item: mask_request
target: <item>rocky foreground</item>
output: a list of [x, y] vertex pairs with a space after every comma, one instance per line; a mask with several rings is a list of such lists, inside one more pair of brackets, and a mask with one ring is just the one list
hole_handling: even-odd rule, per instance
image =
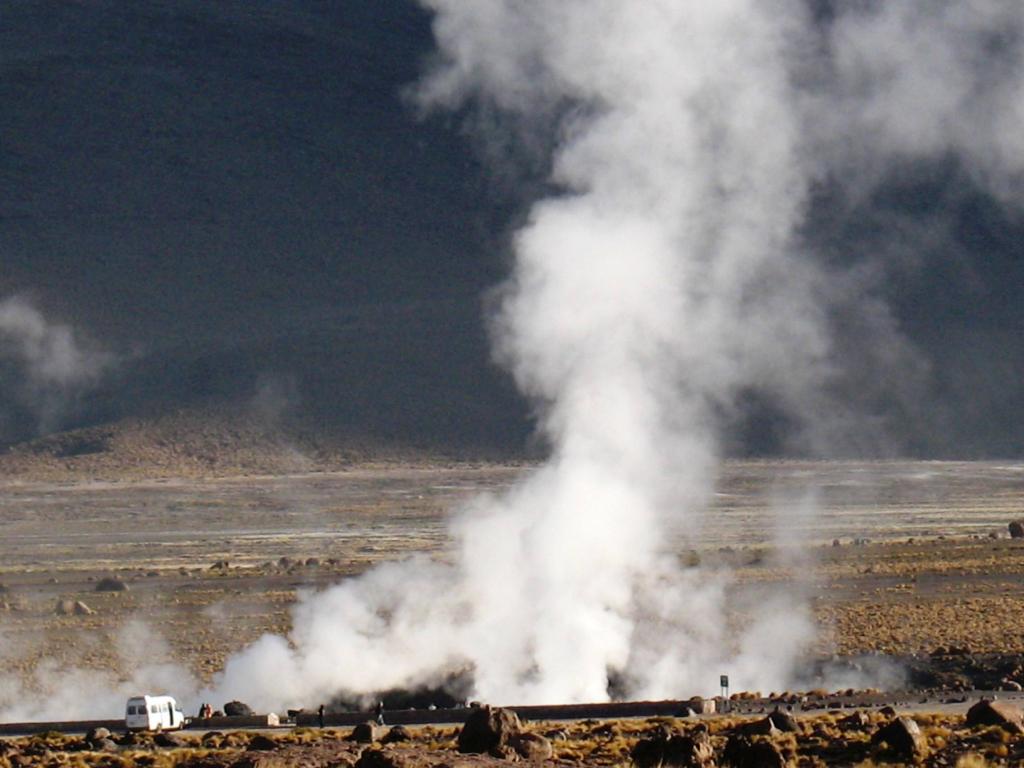
[[991, 765], [1019, 765], [1024, 758], [1024, 716], [1020, 710], [1003, 702], [981, 701], [964, 716], [925, 714], [899, 716], [892, 710], [839, 712], [803, 717], [779, 709], [757, 718], [678, 719], [674, 718], [522, 724], [512, 711], [485, 707], [476, 710], [461, 728], [382, 726], [366, 722], [350, 730], [301, 728], [282, 733], [210, 732], [203, 734], [113, 734], [97, 728], [80, 738], [53, 733], [0, 741], [0, 767], [17, 768], [24, 766], [78, 766], [178, 768], [475, 768], [519, 762], [549, 766], [614, 766], [702, 768], [784, 768], [788, 766], [910, 765], [971, 767]]

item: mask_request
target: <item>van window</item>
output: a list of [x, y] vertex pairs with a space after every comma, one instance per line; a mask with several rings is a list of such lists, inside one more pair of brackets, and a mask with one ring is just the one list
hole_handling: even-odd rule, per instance
[[158, 713], [159, 709], [157, 704], [153, 704], [151, 705], [150, 706], [150, 713], [154, 714]]

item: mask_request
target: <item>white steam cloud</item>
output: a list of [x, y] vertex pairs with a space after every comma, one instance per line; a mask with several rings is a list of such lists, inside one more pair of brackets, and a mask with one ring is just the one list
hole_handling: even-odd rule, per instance
[[[188, 671], [170, 660], [170, 650], [162, 639], [141, 621], [133, 620], [126, 623], [112, 640], [117, 658], [117, 674], [58, 663], [54, 660], [48, 660], [38, 666], [25, 678], [14, 675], [0, 677], [0, 717], [6, 722], [86, 720], [102, 717], [118, 717], [122, 715], [127, 698], [141, 692], [174, 691], [191, 697], [196, 687]], [[25, 650], [4, 633], [0, 625], [0, 663], [16, 662]], [[110, 641], [83, 633], [80, 645]]]
[[3, 395], [17, 406], [31, 411], [41, 432], [55, 427], [75, 398], [95, 385], [113, 362], [112, 356], [84, 342], [69, 325], [51, 322], [25, 297], [13, 296], [0, 301], [0, 363], [6, 371]]
[[798, 607], [771, 605], [741, 636], [726, 637], [724, 584], [708, 574], [680, 569], [667, 535], [682, 518], [696, 526], [715, 479], [717, 414], [730, 408], [738, 390], [753, 383], [785, 392], [795, 399], [826, 374], [828, 347], [811, 287], [817, 278], [792, 241], [805, 207], [810, 174], [804, 166], [788, 62], [801, 23], [760, 2], [673, 3], [434, 2], [437, 36], [448, 61], [423, 87], [424, 100], [453, 104], [472, 96], [524, 117], [557, 103], [572, 105], [553, 159], [553, 179], [564, 192], [536, 205], [515, 243], [517, 262], [493, 328], [498, 354], [539, 407], [541, 427], [553, 448], [548, 464], [504, 497], [480, 499], [456, 517], [457, 560], [450, 567], [418, 561], [383, 567], [303, 601], [290, 638], [268, 637], [229, 661], [218, 688], [268, 707], [307, 702], [343, 691], [367, 691], [428, 681], [441, 670], [469, 666], [479, 698], [512, 703], [606, 700], [611, 672], [628, 695], [653, 697], [712, 691], [722, 670], [743, 688], [782, 686], [811, 631]]

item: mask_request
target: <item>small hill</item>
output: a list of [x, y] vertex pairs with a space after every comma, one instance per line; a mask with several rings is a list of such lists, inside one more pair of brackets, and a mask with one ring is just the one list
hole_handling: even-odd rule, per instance
[[202, 477], [275, 474], [335, 470], [356, 465], [388, 463], [433, 463], [472, 458], [432, 447], [386, 443], [372, 437], [353, 434], [342, 435], [295, 421], [287, 424], [270, 423], [246, 409], [225, 404], [175, 412], [150, 419], [130, 418], [109, 424], [61, 432], [11, 446], [0, 455], [0, 476], [10, 480], [34, 481], [113, 480], [172, 477]]

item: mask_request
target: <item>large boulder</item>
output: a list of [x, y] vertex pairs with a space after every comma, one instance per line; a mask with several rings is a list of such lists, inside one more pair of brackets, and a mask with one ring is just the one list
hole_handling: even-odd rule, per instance
[[510, 736], [509, 743], [512, 749], [523, 759], [533, 761], [539, 761], [551, 759], [553, 755], [553, 748], [549, 740], [542, 735], [528, 732], [520, 732]]
[[877, 731], [872, 738], [872, 744], [878, 744], [885, 743], [899, 759], [908, 761], [913, 760], [925, 751], [925, 740], [918, 725], [913, 719], [904, 716], [895, 718]]
[[353, 729], [349, 737], [350, 741], [366, 744], [377, 742], [382, 740], [384, 733], [384, 728], [372, 721], [366, 721], [356, 725]]
[[770, 716], [756, 720], [752, 720], [741, 723], [735, 728], [735, 733], [747, 736], [774, 736], [781, 733]]
[[392, 727], [380, 741], [384, 744], [404, 742], [411, 740], [412, 735], [408, 729], [403, 725], [399, 724]]
[[458, 736], [458, 751], [462, 753], [491, 754], [495, 756], [503, 756], [510, 748], [509, 742], [512, 736], [521, 731], [521, 724], [517, 715], [511, 709], [493, 708], [488, 705], [472, 710]]
[[277, 741], [261, 734], [257, 734], [251, 739], [246, 747], [247, 751], [275, 751], [279, 749], [280, 745]]
[[1024, 711], [1009, 702], [999, 701], [982, 700], [972, 706], [968, 711], [966, 717], [966, 725], [971, 726], [986, 726], [995, 725], [1013, 733], [1024, 733]]
[[250, 717], [255, 714], [253, 709], [246, 703], [235, 700], [225, 703], [223, 710], [225, 715], [231, 717]]
[[706, 730], [702, 729], [687, 735], [673, 734], [660, 734], [650, 738], [638, 741], [631, 754], [634, 765], [638, 768], [711, 768], [714, 764], [714, 752], [710, 737]]
[[154, 737], [153, 741], [155, 745], [167, 748], [180, 748], [189, 746], [189, 742], [181, 734], [162, 732], [158, 732]]
[[1010, 537], [1015, 539], [1024, 538], [1024, 520], [1017, 520], [1009, 523], [1009, 527], [1008, 525]]
[[795, 718], [789, 713], [776, 708], [767, 716], [774, 727], [780, 731], [785, 732], [797, 732], [799, 728]]
[[733, 768], [785, 768], [787, 761], [777, 746], [769, 740], [753, 740], [743, 734], [735, 734], [729, 737], [722, 755], [722, 763]]

